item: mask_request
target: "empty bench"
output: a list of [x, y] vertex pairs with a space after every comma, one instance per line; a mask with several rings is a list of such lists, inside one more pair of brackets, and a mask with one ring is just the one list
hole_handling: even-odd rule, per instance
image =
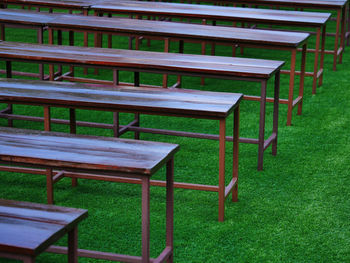
[[296, 27], [300, 31], [308, 31], [310, 28], [316, 31], [316, 42], [314, 50], [307, 49], [314, 52], [314, 68], [313, 72], [306, 72], [305, 75], [313, 78], [312, 92], [315, 94], [318, 80], [320, 86], [322, 85], [324, 56], [324, 50], [326, 22], [330, 19], [331, 13], [325, 13], [305, 12], [295, 11], [273, 10], [250, 8], [241, 8], [220, 6], [197, 5], [161, 2], [135, 1], [131, 1], [123, 0], [111, 2], [110, 0], [101, 0], [89, 8], [99, 15], [104, 14], [124, 14], [133, 15], [139, 18], [151, 16], [202, 20], [203, 19], [213, 21], [214, 26], [218, 21], [232, 22], [234, 25], [236, 22], [261, 24], [285, 27]]
[[[78, 256], [101, 258], [109, 260], [129, 262], [151, 262], [149, 251], [150, 241], [149, 231], [150, 225], [150, 179], [155, 172], [159, 170], [162, 166], [166, 165], [166, 246], [157, 258], [152, 262], [162, 262], [166, 260], [172, 262], [173, 252], [173, 187], [174, 155], [179, 149], [178, 145], [125, 139], [84, 136], [39, 131], [23, 130], [11, 128], [0, 128], [0, 160], [2, 164], [39, 167], [46, 169], [49, 199], [53, 200], [53, 169], [59, 169], [72, 172], [72, 176], [78, 173], [83, 173], [85, 178], [100, 180], [112, 179], [118, 177], [138, 179], [142, 181], [142, 257], [131, 256], [87, 250], [78, 249]], [[67, 253], [67, 248], [54, 246], [47, 251], [59, 253]]]
[[34, 263], [37, 256], [58, 240], [68, 232], [68, 263], [76, 263], [78, 259], [77, 249], [78, 245], [78, 223], [87, 217], [87, 210], [63, 207], [25, 202], [0, 199], [0, 257], [11, 258], [21, 260], [25, 263]]
[[[188, 24], [184, 27], [183, 23], [156, 21], [120, 18], [115, 17], [111, 18], [71, 15], [63, 15], [48, 22], [47, 26], [53, 40], [53, 31], [61, 31], [86, 32], [98, 34], [119, 35], [145, 37], [149, 37], [155, 39], [165, 40], [164, 52], [169, 52], [170, 45], [170, 41], [180, 41], [179, 49], [179, 53], [183, 53], [184, 45], [184, 41], [187, 41], [200, 43], [204, 42], [212, 45], [221, 44], [234, 46], [239, 45], [254, 48], [264, 48], [288, 51], [291, 55], [291, 69], [282, 71], [290, 74], [289, 91], [289, 95], [288, 99], [279, 99], [279, 102], [288, 105], [287, 118], [287, 124], [291, 124], [292, 114], [292, 110], [302, 101], [304, 85], [305, 65], [306, 47], [309, 34], [305, 33], [273, 31], [269, 30], [259, 30], [217, 26], [214, 31], [211, 26], [192, 24]], [[298, 72], [300, 76], [298, 95], [294, 100], [295, 77]], [[300, 61], [300, 71], [297, 71], [296, 59], [298, 47], [302, 49], [302, 57]], [[244, 99], [257, 99], [246, 94]], [[162, 85], [167, 87], [167, 78]], [[139, 41], [135, 41], [137, 50]], [[211, 55], [215, 55], [214, 48]], [[102, 46], [102, 41], [97, 45]], [[270, 97], [268, 101], [273, 101]], [[298, 114], [301, 113], [299, 109]]]
[[[252, 138], [240, 138], [240, 142], [247, 143], [258, 144], [258, 170], [263, 169], [263, 155], [265, 150], [271, 145], [277, 145], [278, 116], [279, 96], [280, 70], [284, 63], [283, 61], [241, 58], [236, 57], [232, 58], [228, 57], [195, 55], [141, 51], [100, 48], [93, 48], [70, 46], [65, 46], [30, 44], [0, 41], [0, 59], [5, 60], [7, 69], [7, 77], [11, 77], [12, 67], [11, 61], [17, 61], [37, 63], [51, 64], [49, 67], [51, 80], [58, 79], [74, 80], [87, 82], [92, 80], [71, 76], [69, 72], [59, 76], [55, 75], [54, 69], [52, 64], [110, 69], [114, 71], [114, 77], [113, 84], [119, 84], [118, 70], [134, 71], [134, 86], [140, 86], [140, 76], [139, 72], [146, 72], [163, 74], [182, 75], [212, 78], [219, 78], [233, 80], [244, 80], [259, 83], [261, 86], [261, 95], [255, 98], [260, 102], [259, 127], [259, 132], [258, 139]], [[274, 77], [274, 92], [273, 125], [272, 134], [265, 139], [265, 126], [267, 81]], [[277, 152], [277, 148], [273, 147], [272, 152], [274, 156]], [[302, 101], [297, 105], [300, 111], [302, 107]], [[11, 107], [6, 111], [11, 114]], [[134, 126], [139, 125], [137, 120]]]
[[[31, 28], [34, 24], [41, 33], [43, 28], [48, 28], [51, 35], [55, 31], [60, 32], [64, 30], [71, 32], [77, 32], [101, 34], [113, 34], [127, 36], [142, 36], [165, 40], [164, 52], [169, 52], [170, 41], [180, 41], [179, 53], [183, 53], [184, 41], [196, 42], [200, 43], [204, 41], [211, 44], [240, 45], [256, 48], [262, 48], [282, 50], [287, 51], [291, 53], [291, 66], [290, 70], [283, 70], [290, 74], [289, 97], [286, 99], [279, 98], [279, 102], [288, 105], [287, 118], [287, 123], [291, 124], [292, 110], [302, 102], [304, 84], [306, 47], [309, 34], [305, 33], [247, 29], [232, 27], [221, 27], [217, 26], [214, 31], [210, 26], [191, 24], [186, 24], [185, 30], [182, 23], [171, 23], [160, 21], [153, 21], [122, 18], [107, 18], [95, 16], [68, 15], [58, 14], [48, 14], [44, 12], [32, 12], [20, 10], [15, 10], [5, 9], [0, 11], [0, 21], [7, 25], [15, 25], [20, 26], [29, 25]], [[303, 49], [300, 68], [300, 72], [297, 70], [296, 59], [298, 47]], [[298, 96], [294, 100], [295, 77], [298, 72], [300, 77]], [[245, 95], [244, 99], [250, 99], [255, 100], [256, 98]], [[167, 86], [167, 78], [164, 78], [163, 87]], [[73, 44], [73, 35], [70, 34], [70, 43]], [[137, 50], [139, 41], [135, 41]], [[18, 72], [14, 72], [14, 75], [22, 75]], [[58, 39], [58, 45], [62, 41]], [[267, 101], [273, 101], [270, 97]], [[216, 54], [213, 49], [212, 55]], [[101, 42], [96, 44], [101, 46]], [[109, 40], [109, 48], [111, 44]]]
[[[51, 117], [48, 106], [65, 107], [116, 112], [121, 112], [190, 118], [215, 120], [219, 121], [219, 135], [211, 134], [202, 134], [178, 131], [171, 131], [126, 125], [122, 126], [116, 123], [110, 127], [116, 130], [119, 135], [129, 130], [134, 131], [169, 134], [177, 136], [184, 136], [219, 140], [219, 157], [218, 186], [212, 185], [195, 184], [180, 182], [175, 182], [175, 187], [189, 189], [218, 192], [219, 221], [224, 220], [224, 201], [232, 191], [232, 201], [237, 201], [238, 187], [238, 168], [239, 104], [242, 98], [242, 94], [230, 93], [199, 91], [194, 90], [153, 88], [118, 86], [113, 87], [108, 86], [74, 83], [52, 82], [33, 80], [0, 79], [0, 102], [7, 103], [36, 105], [45, 106], [45, 130], [50, 130]], [[234, 112], [233, 140], [232, 175], [229, 185], [225, 186], [225, 173], [226, 146], [225, 142], [227, 118]], [[75, 132], [76, 121], [74, 111], [71, 110], [70, 126], [71, 131]], [[140, 183], [139, 180], [119, 178], [113, 178], [114, 181], [133, 183]], [[152, 181], [151, 185], [165, 186], [164, 181]], [[27, 120], [34, 120], [39, 117], [27, 116]], [[21, 172], [33, 172], [33, 170], [23, 170]], [[70, 176], [69, 172], [64, 172], [64, 176]], [[52, 120], [61, 123], [64, 120]], [[47, 198], [52, 201], [51, 194]], [[6, 117], [2, 113], [0, 117]], [[1, 169], [9, 169], [7, 166]]]
[[[344, 50], [345, 43], [345, 39], [349, 37], [349, 28], [345, 29], [347, 23], [349, 27], [349, 15], [346, 19], [347, 13], [346, 15], [347, 10], [348, 2], [347, 0], [324, 0], [320, 1], [316, 0], [231, 0], [215, 0], [215, 2], [219, 2], [229, 4], [239, 4], [259, 6], [282, 7], [292, 8], [296, 8], [302, 10], [308, 9], [309, 10], [315, 10], [325, 12], [336, 11], [336, 24], [335, 33], [327, 33], [327, 35], [334, 35], [335, 37], [333, 50], [325, 50], [325, 53], [333, 55], [333, 70], [337, 70], [336, 69], [337, 60], [339, 59], [339, 63], [342, 63], [342, 57]], [[210, 0], [204, 0], [206, 1], [213, 2]], [[348, 22], [345, 20], [348, 19]]]

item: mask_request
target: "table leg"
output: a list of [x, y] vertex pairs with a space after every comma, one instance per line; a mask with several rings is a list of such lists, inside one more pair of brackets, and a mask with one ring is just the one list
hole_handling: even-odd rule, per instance
[[142, 180], [142, 263], [149, 263], [150, 255], [149, 249], [150, 249], [149, 245], [150, 239], [150, 178], [148, 177], [143, 177]]
[[[170, 45], [170, 41], [169, 38], [165, 38], [164, 41], [164, 52], [167, 53], [169, 52]], [[169, 75], [165, 74], [163, 76], [163, 88], [167, 88], [168, 86], [168, 76]]]
[[78, 247], [78, 228], [76, 227], [69, 232], [68, 233], [68, 263], [77, 263], [78, 261], [78, 255], [77, 251]]
[[[51, 64], [49, 66], [49, 79], [50, 81], [54, 81], [54, 66], [55, 65]], [[54, 30], [53, 30], [49, 28], [48, 32], [49, 38], [49, 44], [51, 44], [51, 46], [54, 42]]]
[[[38, 29], [37, 34], [37, 41], [39, 44], [43, 44], [43, 27], [40, 27], [40, 29]], [[44, 80], [44, 66], [43, 64], [39, 64], [39, 74], [40, 80]]]
[[315, 55], [314, 60], [314, 68], [313, 79], [312, 90], [312, 94], [316, 94], [317, 83], [318, 67], [319, 52], [320, 48], [321, 30], [321, 28], [317, 28], [316, 37]]
[[345, 32], [346, 22], [346, 6], [342, 9], [341, 14], [341, 37], [339, 51], [339, 62], [341, 65], [342, 61], [343, 54], [345, 47], [345, 38], [346, 30]]
[[233, 125], [234, 123], [233, 132], [233, 166], [232, 170], [233, 176], [233, 180], [237, 179], [236, 180], [236, 184], [232, 190], [232, 201], [237, 203], [238, 199], [238, 180], [239, 160], [239, 116], [240, 110], [239, 105], [238, 105], [234, 112], [233, 117], [234, 115]]
[[347, 17], [347, 29], [346, 36], [347, 44], [349, 47], [350, 43], [350, 9], [349, 2], [346, 3]]
[[219, 204], [218, 209], [218, 219], [220, 222], [224, 221], [224, 212], [225, 206], [224, 208], [225, 196], [225, 149], [226, 139], [225, 141], [226, 133], [226, 121], [227, 120], [224, 119], [220, 120], [219, 141], [219, 179], [218, 200]]
[[[70, 120], [70, 133], [72, 134], [76, 134], [76, 112], [74, 108], [70, 108], [69, 110]], [[75, 188], [78, 184], [78, 179], [73, 177], [71, 180], [73, 188], [74, 186]]]
[[338, 54], [338, 49], [339, 35], [340, 31], [341, 17], [341, 10], [339, 10], [337, 11], [336, 28], [335, 40], [334, 47], [333, 65], [333, 70], [336, 71], [336, 67]]
[[[12, 65], [11, 61], [6, 61], [6, 77], [8, 78], [12, 78]], [[12, 104], [8, 104], [6, 111], [8, 114], [12, 114], [13, 112], [13, 106]], [[8, 119], [8, 125], [9, 127], [13, 127], [13, 121], [12, 119]]]
[[265, 138], [264, 140], [265, 130], [265, 122], [266, 102], [266, 97], [267, 81], [265, 80], [263, 81], [262, 81], [260, 101], [260, 114], [259, 127], [258, 146], [258, 164], [257, 168], [259, 171], [263, 169], [263, 160], [264, 150], [264, 146]]
[[47, 200], [48, 204], [54, 204], [53, 184], [53, 174], [52, 169], [46, 169], [46, 178], [47, 196]]
[[321, 52], [320, 67], [321, 73], [319, 77], [319, 86], [322, 86], [323, 82], [324, 63], [325, 46], [326, 30], [326, 26], [324, 26], [322, 30], [321, 45]]
[[276, 155], [277, 153], [278, 129], [278, 117], [279, 101], [280, 81], [280, 71], [277, 71], [275, 75], [274, 92], [274, 96], [273, 115], [273, 131], [272, 131], [275, 136], [275, 138], [272, 142], [272, 155]]
[[51, 129], [51, 117], [50, 106], [44, 106], [44, 130], [46, 131], [50, 131]]
[[[297, 114], [300, 115], [301, 115], [302, 111], [303, 101], [304, 85], [305, 73], [306, 53], [307, 48], [307, 44], [305, 43], [302, 48], [301, 68], [300, 73], [300, 78], [299, 91], [298, 98], [300, 98], [300, 100], [298, 103], [298, 110]], [[318, 72], [315, 73], [318, 74]]]
[[167, 162], [166, 183], [166, 247], [170, 248], [172, 252], [170, 256], [167, 261], [167, 262], [172, 263], [173, 261], [173, 231], [174, 225], [173, 221], [174, 207], [174, 159], [172, 159]]
[[294, 93], [295, 72], [296, 64], [296, 49], [294, 49], [292, 50], [291, 59], [291, 67], [290, 72], [289, 89], [288, 104], [287, 119], [287, 126], [291, 126], [292, 116], [293, 105]]

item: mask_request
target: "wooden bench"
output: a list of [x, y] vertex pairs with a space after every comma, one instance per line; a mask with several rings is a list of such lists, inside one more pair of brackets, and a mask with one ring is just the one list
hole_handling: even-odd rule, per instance
[[[179, 49], [179, 53], [183, 53], [184, 41], [188, 41], [200, 43], [205, 42], [212, 45], [212, 55], [215, 55], [215, 44], [233, 45], [235, 50], [235, 45], [245, 46], [255, 48], [262, 48], [282, 50], [291, 52], [291, 69], [282, 71], [290, 74], [289, 93], [288, 99], [279, 99], [279, 102], [288, 105], [287, 118], [287, 124], [291, 125], [292, 113], [293, 109], [302, 101], [302, 98], [294, 98], [295, 74], [300, 73], [300, 82], [298, 94], [302, 97], [304, 87], [306, 45], [309, 34], [305, 33], [295, 33], [264, 30], [258, 30], [229, 27], [221, 27], [217, 26], [214, 31], [210, 26], [191, 24], [186, 24], [186, 28], [182, 23], [172, 23], [160, 21], [153, 21], [133, 19], [117, 18], [108, 18], [72, 15], [63, 15], [48, 22], [48, 26], [49, 34], [53, 34], [53, 31], [64, 31], [85, 32], [111, 35], [112, 34], [129, 36], [148, 37], [155, 39], [165, 40], [164, 52], [169, 52], [170, 45], [170, 41], [180, 41]], [[298, 47], [303, 49], [300, 69], [299, 73], [296, 69], [296, 57]], [[249, 99], [256, 100], [256, 97], [251, 98], [249, 95], [245, 95], [245, 99]], [[167, 88], [167, 77], [163, 82], [163, 86]], [[100, 42], [95, 44], [101, 47], [102, 43], [100, 38]], [[138, 41], [136, 41], [136, 50], [138, 47]], [[205, 55], [205, 48], [201, 53]], [[109, 41], [109, 47], [111, 47], [111, 41]], [[274, 101], [269, 98], [268, 101]]]
[[[125, 139], [84, 136], [7, 128], [0, 128], [0, 160], [2, 164], [40, 167], [46, 170], [49, 201], [53, 201], [53, 168], [68, 171], [77, 176], [81, 172], [85, 178], [101, 180], [124, 177], [142, 180], [142, 256], [140, 257], [78, 249], [78, 256], [99, 258], [117, 261], [134, 262], [151, 262], [149, 250], [150, 242], [150, 177], [166, 163], [166, 247], [153, 262], [162, 262], [168, 260], [172, 263], [173, 251], [173, 185], [174, 155], [179, 149], [178, 145]], [[66, 253], [68, 249], [61, 247], [53, 247], [47, 251], [61, 253]]]
[[[264, 10], [252, 8], [240, 8], [198, 5], [194, 6], [187, 4], [139, 1], [121, 1], [99, 0], [92, 3], [90, 0], [77, 0], [73, 2], [75, 6], [85, 10], [93, 10], [97, 14], [101, 14], [105, 13], [112, 14], [121, 14], [136, 15], [139, 19], [143, 16], [156, 16], [194, 19], [220, 21], [224, 21], [248, 23], [253, 23], [293, 27], [304, 28], [309, 31], [310, 27], [316, 31], [316, 40], [315, 49], [308, 48], [307, 51], [315, 53], [314, 58], [314, 68], [313, 72], [306, 72], [305, 75], [313, 78], [312, 92], [315, 94], [318, 80], [319, 85], [322, 86], [323, 76], [324, 55], [325, 33], [325, 26], [331, 15], [330, 13], [300, 12], [294, 11], [268, 10]], [[49, 7], [65, 8], [65, 5], [68, 11], [71, 6], [71, 1], [53, 0], [48, 1], [44, 0], [1, 0], [9, 4], [22, 5], [32, 7]], [[84, 36], [85, 43], [87, 46], [87, 36]]]
[[[152, 132], [200, 138], [219, 139], [219, 157], [218, 186], [177, 182], [174, 186], [180, 188], [209, 191], [217, 192], [219, 197], [219, 221], [224, 220], [224, 201], [232, 191], [232, 200], [237, 202], [238, 172], [238, 132], [239, 103], [243, 94], [200, 91], [193, 90], [131, 87], [118, 86], [114, 87], [107, 86], [75, 83], [68, 83], [26, 80], [0, 79], [0, 102], [32, 105], [65, 107], [121, 112], [167, 116], [173, 116], [189, 118], [219, 120], [219, 135], [200, 134], [196, 133], [163, 130], [131, 126], [110, 125], [110, 128], [114, 128], [119, 135], [129, 130], [133, 131]], [[227, 119], [234, 110], [234, 136], [226, 139], [233, 139], [232, 172], [232, 177], [229, 184], [225, 187], [225, 149], [226, 123]], [[50, 112], [46, 108], [45, 123], [46, 130], [50, 130]], [[75, 132], [76, 121], [73, 112], [71, 112], [70, 125], [71, 131]], [[163, 181], [152, 181], [151, 185], [166, 186]], [[137, 180], [126, 180], [122, 178], [122, 182], [141, 183]], [[23, 170], [20, 172], [35, 172], [32, 170]], [[59, 123], [64, 120], [54, 120]], [[69, 172], [63, 174], [69, 177]], [[30, 120], [36, 120], [28, 116]]]
[[251, 8], [243, 8], [215, 6], [172, 3], [140, 1], [130, 1], [122, 0], [118, 1], [100, 0], [100, 2], [89, 7], [95, 12], [100, 15], [105, 13], [110, 14], [123, 14], [134, 15], [139, 18], [151, 16], [177, 18], [207, 20], [212, 20], [214, 25], [219, 21], [231, 22], [234, 24], [238, 22], [271, 25], [286, 27], [296, 27], [300, 30], [303, 31], [312, 29], [316, 31], [316, 40], [315, 49], [307, 49], [311, 52], [315, 52], [314, 59], [314, 68], [313, 72], [306, 72], [306, 76], [313, 77], [313, 84], [312, 89], [314, 94], [316, 92], [317, 82], [318, 80], [320, 87], [322, 84], [324, 57], [325, 31], [326, 22], [330, 19], [331, 13], [322, 13], [276, 10], [271, 10]]
[[[336, 11], [336, 33], [327, 33], [327, 35], [334, 35], [335, 37], [333, 50], [325, 50], [325, 53], [333, 55], [333, 70], [336, 70], [337, 61], [339, 58], [339, 63], [342, 63], [342, 57], [344, 50], [345, 43], [345, 39], [350, 36], [350, 28], [346, 29], [346, 10], [348, 7], [348, 0], [324, 0], [320, 1], [316, 0], [218, 0], [214, 0], [217, 2], [235, 4], [233, 5], [239, 4], [259, 6], [281, 7], [294, 8], [302, 10], [308, 9], [311, 10], [319, 10], [325, 12]], [[349, 21], [350, 17], [349, 15], [348, 20], [348, 26], [350, 25]], [[204, 0], [206, 1], [215, 2], [213, 1], [209, 0]]]
[[57, 241], [68, 232], [68, 263], [74, 263], [78, 262], [78, 255], [77, 251], [78, 245], [78, 223], [88, 216], [87, 210], [32, 203], [0, 199], [0, 257], [11, 258], [21, 260], [26, 263], [34, 263], [37, 256], [44, 251], [51, 245]]
[[[217, 78], [252, 81], [261, 84], [261, 96], [255, 99], [260, 101], [259, 134], [258, 139], [252, 138], [240, 138], [240, 142], [258, 144], [258, 168], [260, 171], [263, 167], [263, 155], [265, 150], [271, 145], [277, 144], [278, 116], [279, 80], [279, 72], [284, 63], [280, 61], [212, 56], [194, 55], [170, 53], [149, 52], [129, 50], [124, 50], [100, 48], [92, 48], [69, 46], [41, 45], [37, 44], [13, 43], [4, 41], [0, 43], [0, 59], [7, 61], [7, 77], [11, 77], [11, 61], [17, 61], [67, 65], [72, 66], [76, 66], [111, 69], [114, 70], [114, 83], [116, 86], [119, 82], [118, 74], [119, 70], [135, 71], [135, 87], [140, 85], [139, 71], [163, 74], [184, 75], [212, 78]], [[274, 89], [273, 129], [271, 134], [266, 140], [265, 138], [266, 93], [268, 80], [275, 76]], [[57, 77], [61, 79], [88, 81], [83, 78], [76, 78], [68, 74]], [[54, 73], [53, 66], [50, 66], [51, 79], [54, 79]], [[273, 147], [272, 152], [275, 156], [277, 152], [277, 147]], [[302, 102], [300, 102], [297, 109], [301, 110]], [[11, 114], [11, 107], [6, 111]], [[138, 126], [137, 120], [134, 126]]]
[[[295, 33], [264, 30], [259, 30], [217, 26], [214, 31], [211, 27], [193, 24], [187, 24], [184, 31], [183, 23], [171, 23], [160, 21], [150, 21], [133, 19], [117, 18], [106, 18], [94, 16], [66, 15], [53, 14], [52, 18], [47, 14], [43, 12], [27, 12], [6, 9], [0, 11], [0, 22], [5, 24], [30, 25], [38, 25], [39, 29], [48, 28], [51, 35], [55, 31], [59, 32], [63, 31], [102, 34], [114, 34], [126, 36], [142, 36], [165, 40], [164, 52], [169, 52], [170, 41], [180, 41], [180, 46], [179, 53], [183, 53], [183, 47], [184, 41], [205, 42], [213, 45], [217, 44], [234, 45], [246, 46], [256, 48], [264, 48], [282, 50], [291, 52], [291, 69], [282, 71], [290, 74], [289, 96], [288, 99], [279, 99], [279, 103], [288, 104], [287, 123], [290, 124], [293, 110], [302, 100], [299, 98], [294, 99], [295, 74], [300, 74], [299, 95], [303, 96], [303, 89], [305, 70], [305, 64], [306, 44], [309, 34], [305, 33]], [[303, 48], [300, 70], [299, 73], [296, 69], [296, 57], [298, 48]], [[168, 81], [165, 77], [163, 81], [163, 86], [167, 87]], [[245, 99], [251, 99], [256, 100], [256, 98], [245, 95]], [[23, 75], [22, 73], [14, 72], [14, 75]], [[58, 44], [62, 43], [62, 39], [58, 39]], [[137, 50], [139, 41], [135, 41]], [[95, 44], [101, 47], [101, 42]], [[214, 48], [211, 55], [215, 54]], [[111, 47], [111, 41], [109, 41], [109, 47]], [[70, 40], [74, 39], [71, 34]], [[269, 98], [268, 101], [274, 101]], [[206, 53], [204, 49], [202, 53]]]

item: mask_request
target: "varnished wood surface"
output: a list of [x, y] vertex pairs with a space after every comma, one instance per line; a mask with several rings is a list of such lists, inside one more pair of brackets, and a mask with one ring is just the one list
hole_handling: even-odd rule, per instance
[[88, 30], [92, 31], [133, 34], [149, 36], [178, 38], [192, 40], [197, 40], [218, 41], [228, 43], [233, 43], [291, 47], [297, 47], [307, 40], [310, 34], [304, 33], [249, 29], [244, 28], [216, 26], [215, 30], [210, 26], [194, 24], [187, 24], [172, 22], [172, 23], [160, 21], [144, 20], [121, 18], [112, 18], [93, 16], [63, 15], [47, 22], [49, 27], [58, 27], [62, 29]]
[[48, 25], [46, 24], [52, 20], [62, 15], [56, 13], [38, 12], [34, 12], [24, 10], [10, 9], [0, 9], [0, 23], [11, 23], [29, 25], [43, 26]]
[[7, 162], [28, 164], [56, 168], [74, 170], [86, 170], [94, 172], [127, 173], [145, 175], [150, 176], [175, 154], [179, 147], [178, 145], [172, 144], [135, 140], [114, 138], [70, 135], [68, 134], [16, 129], [2, 127], [0, 130], [0, 161]]
[[[236, 4], [239, 3], [243, 4], [266, 5], [282, 6], [293, 7], [306, 8], [327, 9], [338, 9], [344, 7], [346, 4], [347, 0], [292, 0], [220, 0], [218, 1], [211, 1], [213, 2], [228, 2], [233, 4], [234, 3]], [[205, 1], [209, 1], [211, 0], [203, 0]]]
[[119, 86], [115, 87], [99, 85], [93, 85], [77, 83], [57, 82], [53, 82], [30, 80], [0, 79], [0, 102], [17, 103], [26, 103], [38, 105], [46, 105], [106, 110], [111, 111], [138, 112], [139, 113], [188, 117], [213, 118], [224, 118], [228, 116], [239, 103], [243, 96], [243, 94], [179, 89], [149, 88]]
[[33, 6], [44, 7], [58, 8], [65, 9], [85, 9], [89, 7], [91, 5], [95, 3], [98, 3], [98, 0], [0, 0], [0, 3], [10, 4], [21, 5]]
[[118, 1], [102, 0], [97, 4], [93, 4], [90, 8], [97, 11], [109, 13], [150, 15], [188, 18], [207, 19], [215, 20], [232, 21], [252, 22], [259, 23], [275, 24], [280, 25], [306, 26], [318, 27], [325, 24], [330, 17], [331, 13], [302, 12], [298, 11], [273, 10], [269, 9], [246, 8], [199, 5], [173, 3], [138, 1], [130, 1], [122, 0]]
[[58, 239], [83, 219], [87, 217], [87, 210], [32, 203], [0, 199], [0, 251], [4, 251], [9, 252], [30, 255], [37, 255]]
[[62, 64], [86, 66], [96, 66], [128, 70], [135, 70], [145, 72], [164, 73], [212, 77], [232, 78], [247, 77], [257, 79], [268, 79], [283, 66], [284, 62], [258, 59], [253, 59], [233, 57], [194, 55], [172, 53], [152, 52], [129, 50], [123, 50], [103, 48], [94, 48], [71, 46], [61, 46], [20, 43], [0, 41], [0, 58], [14, 60], [33, 62]]

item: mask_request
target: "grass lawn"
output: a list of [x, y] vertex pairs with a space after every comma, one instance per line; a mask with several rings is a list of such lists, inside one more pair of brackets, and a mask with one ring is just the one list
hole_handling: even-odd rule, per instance
[[[350, 262], [350, 53], [347, 46], [342, 63], [332, 72], [332, 55], [326, 55], [323, 87], [317, 88], [317, 95], [311, 95], [312, 78], [305, 77], [303, 113], [300, 117], [293, 111], [293, 126], [286, 126], [287, 105], [280, 105], [278, 155], [273, 157], [269, 148], [265, 154], [263, 171], [257, 172], [257, 145], [240, 144], [239, 179], [239, 202], [233, 203], [227, 200], [225, 204], [226, 220], [222, 223], [217, 222], [217, 193], [175, 189], [174, 262]], [[55, 185], [55, 199], [57, 205], [89, 209], [89, 218], [80, 224], [79, 247], [140, 256], [141, 220], [141, 187], [136, 185], [80, 180], [77, 188], [70, 188], [70, 181], [67, 177]], [[175, 178], [179, 181], [208, 184], [217, 184], [218, 152], [218, 142], [214, 141], [147, 134], [142, 134], [140, 139], [177, 143], [182, 146], [175, 159]], [[45, 177], [38, 175], [27, 175], [1, 172], [0, 198], [37, 202], [46, 203]], [[165, 241], [165, 188], [151, 187], [151, 255], [155, 258], [163, 248]], [[170, 128], [188, 131], [217, 132], [217, 122], [188, 119], [151, 116], [141, 116], [141, 124], [147, 127]], [[183, 77], [183, 88], [259, 94], [259, 85], [247, 82], [207, 79], [205, 85], [201, 87], [199, 78]], [[259, 104], [252, 101], [243, 101], [241, 105], [241, 137], [257, 137]], [[280, 60], [289, 60], [290, 54], [281, 51], [250, 49], [245, 49], [244, 56]], [[35, 32], [31, 30], [7, 29], [7, 41], [35, 42]], [[79, 120], [110, 122], [113, 114], [80, 110], [77, 116]], [[42, 116], [43, 112], [40, 107], [16, 106], [14, 112]], [[38, 257], [37, 262], [67, 262], [64, 256], [45, 253]], [[162, 75], [141, 74], [141, 83], [161, 85]], [[78, 127], [78, 133], [111, 136], [111, 131]], [[15, 127], [33, 129], [43, 129], [43, 124], [20, 121], [15, 121]], [[281, 98], [287, 98], [289, 76], [281, 75]], [[148, 48], [144, 40], [141, 49], [163, 51], [162, 42], [153, 40]], [[37, 71], [36, 65], [14, 63], [14, 69]], [[201, 47], [196, 44], [185, 44], [185, 53], [200, 53]], [[267, 104], [267, 135], [271, 131], [272, 105]], [[115, 37], [115, 47], [127, 49], [127, 38]], [[217, 54], [230, 56], [232, 48], [225, 46], [217, 46]], [[54, 109], [53, 117], [68, 117], [68, 109]], [[313, 54], [308, 54], [307, 71], [313, 71]], [[121, 81], [132, 81], [132, 74], [122, 71]], [[99, 79], [111, 79], [111, 72], [100, 71]], [[53, 125], [53, 130], [69, 132], [67, 126]], [[333, 48], [333, 38], [329, 37], [326, 44], [328, 49]], [[104, 262], [99, 260], [81, 258], [79, 262]], [[163, 168], [155, 177], [161, 179], [165, 177]], [[126, 122], [132, 117], [124, 113], [122, 120]], [[269, 84], [269, 95], [272, 96], [272, 80]], [[0, 126], [6, 126], [7, 122], [0, 118]], [[314, 36], [307, 46], [314, 47]], [[177, 43], [172, 43], [172, 50], [176, 51]], [[16, 261], [0, 259], [0, 263]], [[334, 22], [327, 27], [334, 31]], [[228, 174], [231, 168], [228, 161], [227, 168]], [[133, 137], [130, 132], [123, 137]], [[228, 144], [227, 154], [232, 153]], [[82, 69], [77, 69], [78, 74], [82, 74]], [[230, 122], [228, 131], [233, 130]], [[2, 60], [0, 68], [5, 68]], [[169, 78], [174, 81], [176, 76]], [[60, 244], [66, 244], [64, 239]]]

